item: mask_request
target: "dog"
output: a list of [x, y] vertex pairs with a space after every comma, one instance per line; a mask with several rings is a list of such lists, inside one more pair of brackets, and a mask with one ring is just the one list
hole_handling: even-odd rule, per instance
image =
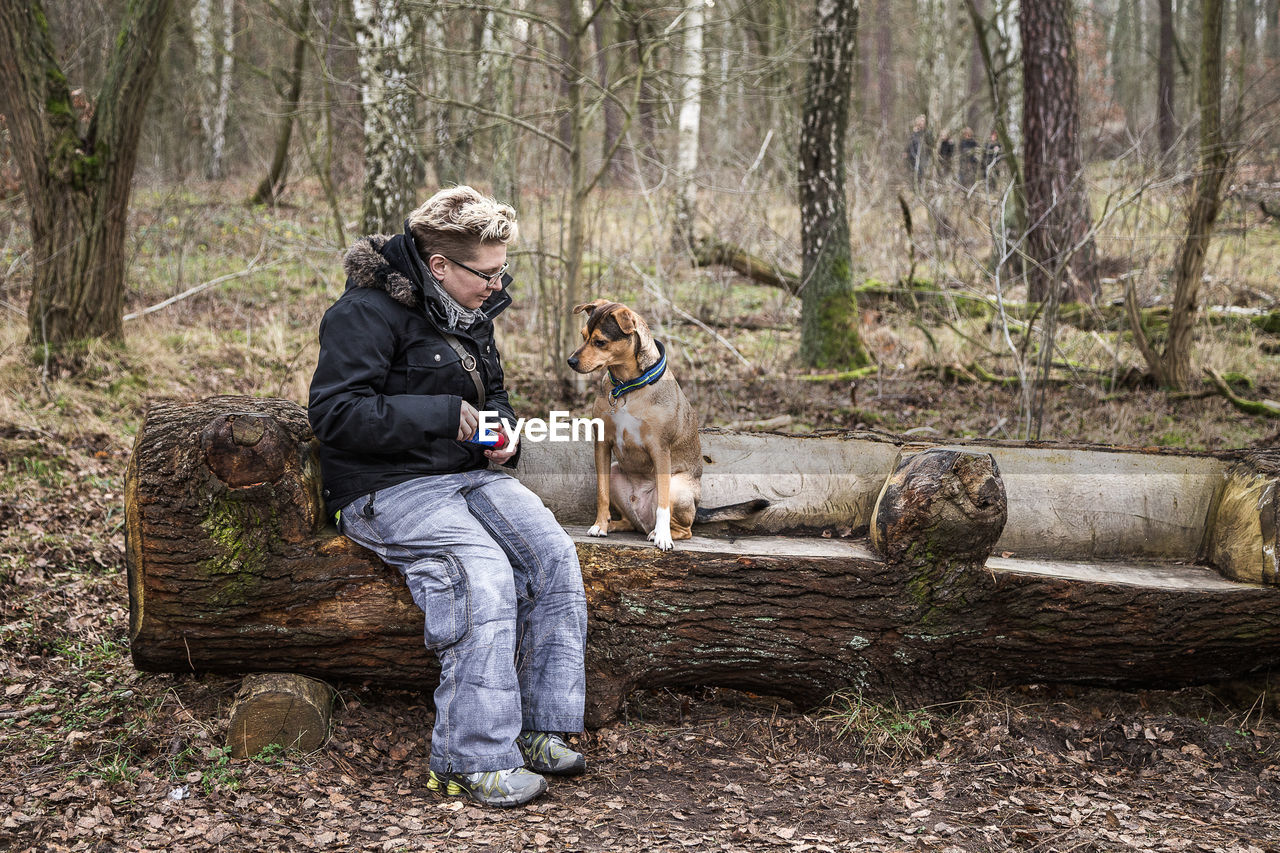
[[[575, 306], [573, 314], [587, 314], [580, 347], [567, 359], [571, 369], [586, 375], [605, 369], [611, 385], [596, 399], [592, 414], [604, 423], [603, 439], [595, 442], [596, 516], [588, 535], [602, 537], [614, 531], [642, 530], [660, 550], [672, 550], [675, 540], [692, 538], [692, 523], [741, 519], [768, 506], [768, 501], [756, 500], [705, 511], [699, 508], [703, 459], [696, 417], [667, 363], [665, 349], [655, 340], [644, 320], [626, 305], [603, 299]], [[620, 518], [610, 520], [611, 507]]]

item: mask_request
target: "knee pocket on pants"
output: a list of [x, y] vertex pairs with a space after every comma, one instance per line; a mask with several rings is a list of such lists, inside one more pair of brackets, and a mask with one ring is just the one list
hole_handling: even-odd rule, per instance
[[404, 570], [405, 577], [415, 602], [424, 613], [424, 642], [428, 649], [437, 650], [457, 643], [470, 633], [472, 623], [470, 590], [466, 574], [459, 560], [450, 553], [422, 558]]

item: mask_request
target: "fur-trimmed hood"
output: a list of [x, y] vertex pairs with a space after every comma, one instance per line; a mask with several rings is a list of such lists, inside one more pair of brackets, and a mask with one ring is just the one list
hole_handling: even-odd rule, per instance
[[[445, 313], [439, 299], [425, 283], [430, 274], [420, 258], [411, 239], [404, 234], [390, 235], [377, 234], [359, 238], [345, 253], [343, 262], [348, 288], [369, 288], [383, 291], [397, 302], [410, 308], [417, 308], [426, 303], [428, 315], [440, 325], [444, 323]], [[510, 304], [511, 298], [505, 288], [491, 295], [480, 308], [490, 321]]]
[[[385, 235], [380, 234], [359, 238], [344, 255], [343, 266], [348, 278], [348, 287], [365, 287], [384, 291], [396, 301], [408, 307], [417, 307], [421, 304], [422, 282], [414, 280], [416, 270], [402, 270], [382, 253], [390, 247], [394, 256], [403, 254], [403, 247], [388, 244], [404, 242], [403, 235]], [[408, 257], [395, 260], [409, 261]]]

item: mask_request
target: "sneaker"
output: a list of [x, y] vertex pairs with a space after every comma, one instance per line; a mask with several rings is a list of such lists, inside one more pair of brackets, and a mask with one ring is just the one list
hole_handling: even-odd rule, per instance
[[503, 770], [468, 773], [439, 773], [430, 770], [427, 789], [450, 796], [465, 795], [485, 805], [501, 807], [515, 807], [527, 803], [547, 790], [547, 781], [541, 776], [522, 767]]
[[546, 732], [524, 731], [517, 737], [516, 743], [525, 760], [527, 766], [538, 773], [560, 775], [577, 775], [583, 773], [586, 767], [585, 756], [569, 747], [560, 735]]

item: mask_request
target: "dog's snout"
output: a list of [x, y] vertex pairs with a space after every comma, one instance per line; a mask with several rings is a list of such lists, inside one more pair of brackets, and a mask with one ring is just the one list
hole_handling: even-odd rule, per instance
[[568, 365], [572, 368], [577, 369], [579, 366], [579, 360], [577, 356], [571, 356], [567, 361]]

